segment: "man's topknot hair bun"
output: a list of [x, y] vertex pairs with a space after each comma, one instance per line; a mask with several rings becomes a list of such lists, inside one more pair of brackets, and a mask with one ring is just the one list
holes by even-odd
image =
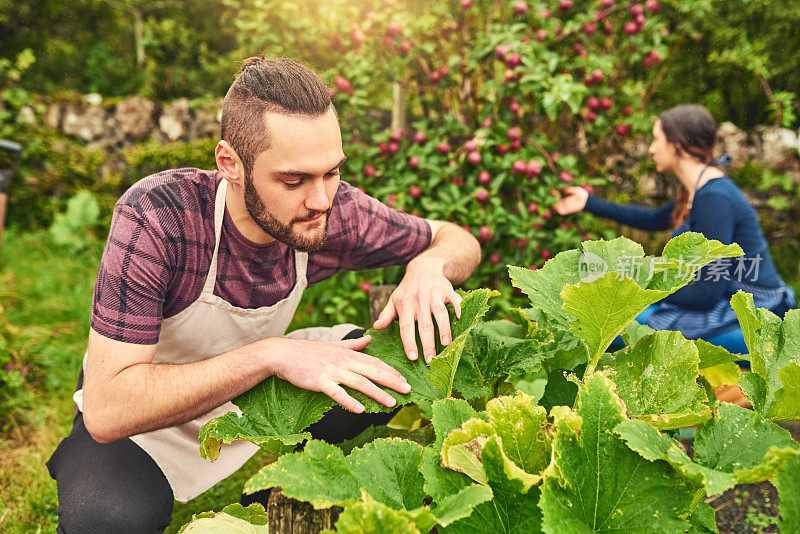
[[242, 62], [241, 71], [239, 72], [243, 72], [249, 67], [260, 63], [265, 60], [263, 57], [259, 57], [253, 56], [255, 57], [250, 57], [246, 59]]

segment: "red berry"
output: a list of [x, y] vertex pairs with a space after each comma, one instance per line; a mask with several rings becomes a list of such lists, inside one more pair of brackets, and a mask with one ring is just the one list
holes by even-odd
[[385, 142], [382, 142], [378, 143], [377, 147], [380, 153], [382, 154], [388, 151], [389, 144]]
[[503, 155], [503, 154], [507, 153], [508, 149], [508, 147], [505, 143], [501, 143], [497, 145], [496, 149], [499, 154]]
[[519, 103], [516, 99], [513, 99], [509, 104], [509, 111], [510, 111], [515, 114], [519, 114], [521, 107]]
[[498, 45], [495, 49], [495, 54], [497, 58], [501, 60], [505, 60], [508, 53], [511, 49], [511, 45]]
[[625, 23], [624, 28], [625, 33], [631, 35], [635, 34], [639, 32], [639, 27], [637, 23], [632, 21], [630, 21]]
[[606, 13], [603, 11], [593, 11], [593, 16], [596, 21], [600, 22], [604, 21], [606, 17]]
[[412, 185], [409, 189], [409, 194], [412, 198], [416, 198], [415, 199], [420, 197], [422, 193], [422, 191], [418, 186], [414, 185]]
[[507, 82], [513, 81], [516, 77], [516, 73], [511, 69], [506, 69], [504, 72], [504, 81]]
[[614, 4], [614, 0], [601, 0], [601, 2], [600, 3], [602, 8], [606, 9], [611, 8]]
[[560, 181], [566, 183], [573, 183], [574, 181], [574, 177], [571, 172], [565, 170], [560, 173], [559, 178]]
[[535, 230], [540, 230], [543, 228], [543, 224], [538, 222], [532, 225]]
[[472, 5], [472, 0], [461, 0], [461, 7], [465, 9], [469, 9]]
[[487, 202], [489, 199], [489, 193], [486, 189], [482, 188], [479, 188], [475, 193], [475, 197], [478, 202], [483, 203]]
[[560, 0], [558, 4], [558, 8], [563, 11], [570, 10], [568, 9], [572, 8], [573, 4], [572, 0]]
[[438, 83], [439, 82], [441, 77], [438, 72], [434, 71], [429, 76], [430, 81], [434, 83]]
[[629, 8], [629, 12], [631, 16], [631, 17], [635, 18], [638, 16], [643, 14], [643, 6], [640, 4], [634, 4]]
[[550, 209], [546, 209], [542, 214], [541, 216], [543, 220], [549, 220], [552, 216]]
[[465, 151], [469, 152], [476, 151], [478, 147], [477, 142], [473, 139], [465, 142], [463, 146], [465, 150]]
[[590, 35], [590, 36], [595, 34], [597, 30], [597, 25], [593, 22], [588, 22], [583, 25], [583, 31], [586, 35]]
[[515, 161], [512, 165], [512, 172], [516, 174], [523, 174], [527, 173], [527, 163], [523, 160], [520, 159]]
[[542, 249], [540, 253], [541, 256], [545, 261], [550, 259], [552, 256], [551, 252], [547, 249]]
[[401, 139], [403, 134], [403, 130], [400, 128], [397, 128], [393, 129], [390, 135], [390, 139], [395, 142], [400, 140]]
[[546, 40], [548, 36], [547, 31], [542, 29], [543, 30], [538, 30], [535, 35], [535, 37], [538, 42], [543, 42]]
[[530, 160], [526, 165], [526, 173], [531, 176], [537, 176], [541, 173], [542, 167], [538, 161], [534, 160]]
[[480, 228], [478, 237], [479, 241], [484, 242], [490, 240], [493, 236], [493, 234], [488, 226], [485, 225]]
[[491, 254], [489, 258], [489, 261], [493, 264], [497, 265], [500, 261], [499, 254], [495, 252], [496, 253]]
[[629, 133], [630, 129], [630, 125], [622, 123], [624, 124], [618, 124], [615, 129], [617, 134], [620, 136], [625, 136]]
[[481, 155], [478, 151], [473, 151], [468, 153], [467, 159], [470, 164], [477, 165], [481, 162]]
[[369, 292], [371, 288], [371, 282], [367, 280], [365, 280], [359, 285], [360, 289], [366, 293], [370, 293]]
[[422, 131], [418, 131], [415, 135], [414, 140], [415, 142], [420, 144], [424, 143], [427, 139], [427, 138], [426, 134]]
[[464, 181], [458, 176], [453, 176], [451, 179], [451, 181], [454, 185], [459, 186], [459, 187], [464, 185]]
[[533, 202], [529, 204], [527, 208], [529, 213], [532, 214], [537, 214], [538, 212], [538, 204], [534, 202]]
[[594, 111], [591, 111], [587, 113], [586, 118], [589, 122], [593, 122], [598, 118], [598, 114]]
[[633, 113], [633, 108], [629, 106], [625, 106], [627, 107], [623, 108], [622, 113], [625, 116], [631, 116]]
[[604, 75], [603, 71], [599, 69], [595, 69], [592, 73], [592, 77], [596, 82], [600, 82], [604, 79]]
[[363, 172], [365, 176], [370, 177], [374, 176], [376, 173], [376, 169], [371, 165], [369, 165], [365, 167]]
[[540, 12], [540, 16], [545, 19], [548, 19], [552, 17], [552, 12], [548, 9], [542, 9]]
[[491, 127], [492, 123], [492, 118], [490, 117], [488, 117], [484, 119], [482, 123], [482, 128], [483, 128], [487, 129]]
[[409, 166], [416, 168], [419, 164], [419, 157], [415, 155], [409, 159]]
[[553, 152], [551, 155], [551, 156], [554, 161], [558, 161], [562, 156], [563, 155], [559, 152]]
[[514, 52], [507, 55], [506, 59], [506, 63], [508, 67], [513, 69], [521, 64], [521, 56], [518, 52]]
[[507, 136], [510, 141], [520, 140], [522, 136], [522, 135], [521, 131], [519, 127], [511, 127], [507, 132]]
[[598, 98], [593, 96], [587, 99], [587, 105], [591, 110], [595, 110], [600, 106], [600, 102]]
[[594, 190], [594, 187], [590, 184], [582, 184], [580, 187], [587, 191], [590, 195], [593, 194]]
[[437, 145], [437, 149], [440, 154], [445, 155], [449, 153], [451, 149], [451, 147], [449, 143], [445, 142], [441, 142]]
[[392, 153], [396, 153], [399, 149], [399, 144], [395, 142], [391, 142], [388, 147], [388, 151]]
[[657, 1], [659, 0], [649, 0], [645, 3], [645, 7], [649, 13], [659, 13], [661, 10], [661, 4]]
[[521, 142], [518, 138], [518, 140], [514, 140], [510, 145], [509, 149], [513, 152], [514, 152], [520, 149], [521, 147]]
[[403, 23], [397, 22], [390, 22], [387, 26], [386, 31], [388, 35], [395, 36], [400, 35], [403, 31], [404, 27]]
[[600, 107], [605, 110], [610, 110], [613, 104], [612, 100], [608, 97], [602, 97], [599, 102]]
[[524, 1], [520, 1], [515, 4], [513, 9], [515, 14], [516, 15], [521, 16], [527, 14], [528, 10], [528, 6]]
[[406, 54], [410, 52], [412, 48], [412, 46], [411, 42], [407, 40], [403, 40], [401, 43], [400, 48], [401, 53]]
[[482, 185], [488, 185], [491, 181], [491, 176], [489, 172], [485, 170], [484, 170], [479, 173], [478, 180], [478, 182]]
[[334, 84], [339, 91], [346, 92], [351, 91], [352, 87], [349, 81], [345, 78], [341, 76], [337, 75], [334, 80]]
[[359, 29], [357, 28], [353, 30], [352, 35], [352, 41], [357, 45], [363, 44], [363, 43], [365, 39], [364, 33]]

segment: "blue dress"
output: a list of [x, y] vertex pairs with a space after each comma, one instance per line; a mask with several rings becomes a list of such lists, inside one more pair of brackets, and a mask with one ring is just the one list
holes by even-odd
[[[688, 218], [683, 224], [672, 232], [672, 237], [687, 231], [693, 231], [726, 244], [738, 243], [745, 254], [738, 258], [725, 258], [715, 261], [698, 271], [694, 281], [648, 309], [637, 319], [657, 330], [678, 330], [687, 338], [712, 340], [720, 336], [741, 338], [737, 317], [729, 304], [731, 296], [740, 290], [753, 294], [755, 306], [766, 308], [781, 317], [787, 310], [797, 307], [794, 292], [782, 280], [773, 262], [756, 213], [743, 193], [730, 178], [724, 176], [709, 181], [696, 191]], [[671, 226], [671, 214], [675, 204], [673, 200], [653, 209], [615, 204], [590, 196], [585, 207], [586, 211], [628, 225], [648, 231], [668, 230]], [[735, 347], [736, 352], [746, 351], [743, 341]]]

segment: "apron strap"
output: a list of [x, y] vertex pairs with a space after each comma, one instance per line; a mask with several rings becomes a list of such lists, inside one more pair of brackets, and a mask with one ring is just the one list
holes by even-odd
[[301, 252], [295, 249], [294, 253], [296, 274], [296, 280], [295, 284], [298, 285], [302, 283], [305, 284], [306, 280], [308, 259], [309, 255], [307, 252]]
[[218, 250], [220, 242], [222, 225], [225, 211], [225, 198], [228, 183], [226, 179], [222, 178], [216, 192], [214, 208], [214, 221], [215, 243], [211, 263], [202, 292], [212, 294], [216, 283]]

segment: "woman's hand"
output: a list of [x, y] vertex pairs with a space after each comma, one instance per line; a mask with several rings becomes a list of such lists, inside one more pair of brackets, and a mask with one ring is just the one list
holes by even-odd
[[568, 187], [563, 190], [568, 195], [560, 199], [553, 207], [556, 212], [560, 215], [566, 215], [582, 211], [585, 207], [589, 194], [583, 187]]

